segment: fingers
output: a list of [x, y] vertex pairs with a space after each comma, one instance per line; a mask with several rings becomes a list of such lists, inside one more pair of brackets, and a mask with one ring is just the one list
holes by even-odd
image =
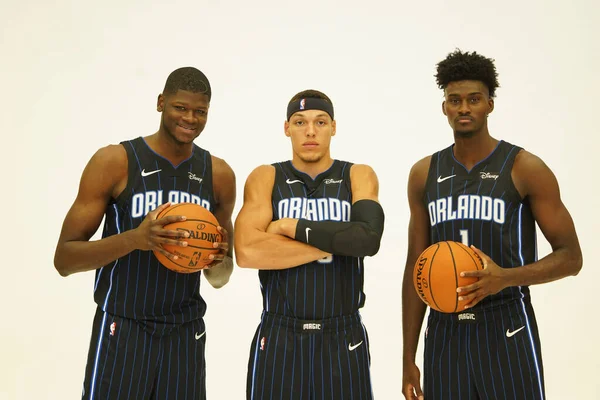
[[172, 203], [168, 202], [161, 205], [152, 211], [148, 213], [149, 217], [150, 215], [152, 220], [156, 219], [156, 216], [160, 214], [163, 210], [171, 206], [171, 204]]
[[489, 257], [484, 253], [473, 245], [471, 245], [471, 249], [475, 251], [480, 257], [483, 263], [483, 267], [484, 269], [487, 268]]
[[154, 220], [153, 223], [154, 225], [158, 225], [162, 226], [177, 222], [185, 221], [186, 217], [185, 216], [177, 215], [170, 215], [168, 216]]
[[411, 384], [409, 384], [404, 388], [403, 393], [404, 397], [408, 400], [424, 400], [424, 398], [423, 394], [419, 385], [415, 386]]
[[160, 246], [153, 246], [152, 250], [156, 251], [160, 253], [169, 259], [173, 261], [177, 260], [178, 258], [179, 257], [169, 252]]

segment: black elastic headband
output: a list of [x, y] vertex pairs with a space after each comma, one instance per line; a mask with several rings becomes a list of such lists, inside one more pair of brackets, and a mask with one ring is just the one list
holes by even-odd
[[305, 110], [321, 110], [326, 112], [330, 116], [333, 121], [334, 117], [334, 112], [332, 104], [323, 99], [317, 98], [303, 98], [289, 103], [287, 109], [287, 120], [289, 121], [290, 118], [294, 113]]

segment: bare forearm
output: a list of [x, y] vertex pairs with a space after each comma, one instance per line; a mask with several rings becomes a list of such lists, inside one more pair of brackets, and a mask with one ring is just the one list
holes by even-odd
[[62, 276], [67, 276], [79, 272], [94, 270], [102, 267], [112, 262], [136, 249], [132, 235], [132, 231], [128, 231], [121, 234], [112, 236], [95, 241], [68, 241], [59, 245], [56, 252], [54, 260], [55, 267]]
[[508, 286], [526, 286], [551, 282], [568, 276], [577, 275], [581, 268], [582, 264], [582, 256], [580, 251], [565, 248], [558, 249], [545, 257], [534, 263], [526, 265], [522, 267], [506, 269]]
[[284, 269], [291, 268], [329, 256], [330, 254], [311, 246], [280, 235], [262, 232], [258, 234], [262, 237], [247, 244], [236, 247], [236, 255], [237, 263], [240, 267], [247, 268], [271, 270], [276, 269]]
[[403, 358], [404, 362], [414, 363], [415, 361], [420, 333], [424, 317], [427, 306], [421, 301], [414, 289], [412, 281], [412, 277], [409, 273], [405, 273], [402, 290], [402, 308], [403, 342]]

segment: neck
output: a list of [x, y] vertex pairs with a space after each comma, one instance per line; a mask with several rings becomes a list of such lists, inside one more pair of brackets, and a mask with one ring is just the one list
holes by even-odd
[[308, 162], [304, 161], [294, 154], [292, 161], [292, 165], [298, 170], [308, 175], [313, 179], [321, 173], [326, 171], [330, 168], [333, 163], [333, 159], [331, 157], [329, 153], [323, 157], [319, 160], [314, 162]]
[[498, 140], [490, 136], [488, 131], [486, 130], [469, 137], [462, 137], [455, 133], [455, 144], [453, 150], [455, 158], [468, 169], [470, 169], [479, 162], [486, 158], [497, 147]]
[[176, 166], [182, 161], [190, 157], [193, 149], [193, 143], [179, 143], [170, 135], [161, 129], [152, 135], [145, 137], [147, 144], [158, 154], [167, 159]]

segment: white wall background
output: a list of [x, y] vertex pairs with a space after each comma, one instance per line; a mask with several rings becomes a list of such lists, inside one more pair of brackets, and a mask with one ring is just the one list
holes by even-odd
[[[66, 399], [80, 396], [95, 304], [92, 299], [93, 272], [62, 278], [53, 270], [53, 252], [64, 216], [74, 199], [83, 167], [98, 147], [157, 131], [159, 119], [154, 102], [171, 70], [192, 64], [207, 73], [214, 90], [208, 126], [196, 143], [228, 161], [237, 174], [239, 194], [235, 216], [241, 206], [243, 185], [249, 172], [257, 165], [290, 158], [290, 146], [282, 131], [287, 100], [298, 91], [312, 87], [326, 92], [334, 100], [339, 132], [333, 141], [332, 156], [372, 165], [379, 175], [387, 225], [381, 252], [367, 263], [365, 289], [368, 301], [362, 313], [372, 341], [372, 377], [376, 399], [401, 398], [401, 281], [405, 258], [408, 210], [405, 192], [408, 170], [416, 160], [448, 145], [453, 137], [439, 106], [443, 96], [433, 80], [435, 64], [456, 47], [495, 57], [501, 85], [489, 126], [492, 135], [521, 145], [543, 158], [558, 176], [564, 201], [574, 217], [584, 253], [584, 268], [579, 276], [532, 289], [542, 340], [548, 398], [600, 399], [597, 287], [600, 277], [597, 266], [598, 192], [599, 169], [593, 166], [599, 147], [597, 109], [600, 87], [599, 4], [596, 0], [471, 2], [373, 0], [369, 1], [184, 1], [118, 1], [0, 1], [0, 111], [2, 191], [2, 277], [0, 284], [0, 399]], [[261, 300], [256, 272], [236, 269], [229, 286], [217, 291], [204, 284], [202, 291], [208, 303], [208, 399], [244, 399], [249, 344], [260, 316]], [[550, 246], [540, 239], [540, 256], [547, 254]]]

